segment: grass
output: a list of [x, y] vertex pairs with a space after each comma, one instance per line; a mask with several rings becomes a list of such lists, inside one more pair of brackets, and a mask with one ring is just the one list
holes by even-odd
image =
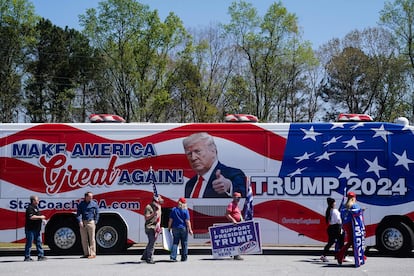
[[14, 249], [19, 249], [24, 248], [25, 244], [23, 243], [10, 243], [0, 242], [0, 248], [3, 249], [9, 249], [7, 248]]

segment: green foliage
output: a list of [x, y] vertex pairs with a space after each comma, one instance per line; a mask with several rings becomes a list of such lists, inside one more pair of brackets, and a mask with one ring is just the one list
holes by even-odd
[[21, 92], [21, 83], [25, 65], [26, 55], [26, 50], [33, 38], [33, 29], [36, 19], [33, 6], [27, 0], [15, 0], [11, 1], [1, 1], [0, 4], [0, 115], [0, 122], [17, 122], [19, 119], [19, 109], [22, 102], [23, 96]]
[[74, 113], [76, 103], [76, 91], [80, 84], [85, 83], [90, 74], [93, 69], [94, 60], [91, 56], [92, 52], [88, 45], [88, 40], [78, 32], [72, 29], [62, 29], [54, 25], [48, 20], [41, 19], [36, 27], [37, 35], [36, 42], [31, 52], [34, 59], [28, 63], [28, 67], [27, 71], [31, 75], [27, 78], [26, 85], [26, 92], [27, 98], [24, 105], [31, 122], [72, 122], [80, 115]]
[[270, 5], [263, 16], [259, 15], [253, 2], [235, 1], [229, 7], [230, 23], [223, 25], [211, 25], [204, 29], [186, 30], [180, 18], [172, 12], [162, 20], [156, 11], [136, 0], [104, 0], [94, 9], [90, 9], [79, 16], [82, 33], [72, 29], [58, 27], [48, 20], [38, 18], [28, 0], [0, 1], [0, 113], [2, 122], [30, 121], [35, 122], [84, 122], [90, 113], [116, 113], [128, 121], [175, 122], [218, 122], [228, 113], [252, 113], [263, 122], [313, 121], [322, 118], [333, 119], [341, 112], [368, 113], [378, 120], [389, 121], [402, 115], [414, 116], [412, 81], [414, 66], [413, 41], [414, 3], [408, 0], [396, 0], [385, 5], [379, 19], [391, 32], [381, 28], [351, 31], [343, 38], [334, 38], [315, 52], [309, 42], [303, 40], [297, 16], [289, 12], [280, 1]]

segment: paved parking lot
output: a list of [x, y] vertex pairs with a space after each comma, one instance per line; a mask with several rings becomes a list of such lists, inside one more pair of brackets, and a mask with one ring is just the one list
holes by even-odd
[[188, 262], [179, 262], [173, 263], [169, 261], [169, 254], [159, 249], [154, 257], [155, 264], [147, 264], [139, 260], [142, 249], [133, 249], [121, 255], [98, 255], [96, 259], [81, 259], [77, 256], [48, 256], [48, 260], [44, 262], [23, 262], [23, 251], [9, 251], [9, 255], [2, 253], [0, 259], [0, 275], [51, 275], [55, 276], [66, 275], [94, 275], [98, 276], [117, 275], [192, 275], [198, 276], [207, 275], [255, 275], [259, 276], [274, 275], [337, 275], [341, 274], [350, 275], [411, 275], [414, 270], [413, 255], [406, 258], [399, 258], [379, 256], [375, 252], [368, 254], [367, 263], [359, 268], [355, 268], [352, 263], [345, 263], [340, 267], [331, 256], [329, 264], [319, 261], [319, 249], [281, 248], [283, 249], [266, 249], [263, 255], [245, 255], [243, 261], [236, 261], [229, 258], [215, 259], [208, 253], [208, 249], [190, 250]]

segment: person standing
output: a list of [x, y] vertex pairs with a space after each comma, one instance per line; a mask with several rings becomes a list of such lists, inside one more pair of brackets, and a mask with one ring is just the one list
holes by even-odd
[[44, 261], [48, 259], [44, 255], [44, 251], [42, 247], [42, 243], [41, 230], [42, 222], [47, 218], [43, 215], [42, 215], [38, 207], [39, 201], [38, 196], [31, 195], [30, 198], [30, 205], [27, 207], [25, 215], [25, 234], [26, 238], [25, 251], [25, 256], [24, 261], [34, 261], [31, 257], [31, 248], [33, 243], [35, 243], [37, 251], [38, 257], [38, 261]]
[[[243, 221], [243, 217], [242, 216], [241, 211], [238, 205], [241, 198], [241, 194], [237, 192], [233, 192], [233, 199], [231, 203], [227, 206], [225, 215], [228, 220], [233, 223], [236, 224]], [[234, 258], [234, 260], [243, 260], [243, 259], [240, 255], [236, 255], [232, 258]]]
[[173, 240], [173, 245], [171, 249], [170, 259], [175, 262], [177, 255], [178, 244], [181, 243], [181, 261], [186, 261], [188, 254], [188, 234], [192, 235], [193, 234], [191, 226], [190, 217], [189, 212], [186, 205], [186, 199], [181, 197], [178, 201], [178, 206], [173, 208], [171, 212], [169, 217], [168, 228], [170, 231], [172, 228]]
[[146, 247], [141, 258], [143, 260], [150, 264], [154, 264], [155, 263], [153, 259], [154, 249], [156, 239], [160, 230], [161, 210], [161, 205], [164, 201], [161, 196], [154, 196], [152, 202], [145, 207], [144, 215], [145, 219], [145, 232], [148, 238], [148, 242]]
[[342, 222], [341, 216], [339, 211], [335, 207], [335, 199], [328, 197], [327, 202], [328, 206], [325, 213], [325, 220], [328, 225], [327, 230], [328, 237], [328, 241], [324, 248], [323, 253], [320, 259], [324, 262], [328, 262], [327, 254], [329, 253], [329, 249], [334, 243], [338, 243], [338, 248], [341, 248], [343, 245]]
[[347, 199], [346, 203], [341, 206], [340, 211], [343, 224], [343, 228], [345, 232], [347, 239], [347, 243], [344, 245], [342, 247], [336, 255], [337, 262], [340, 264], [344, 261], [347, 251], [351, 246], [355, 246], [354, 243], [354, 233], [352, 221], [354, 217], [362, 215], [362, 210], [356, 201], [356, 194], [353, 192], [348, 192]]
[[83, 255], [82, 258], [94, 259], [96, 256], [96, 243], [95, 236], [96, 226], [99, 220], [99, 208], [97, 203], [93, 200], [93, 196], [92, 192], [86, 192], [84, 195], [84, 200], [79, 203], [77, 210], [77, 219], [79, 224], [83, 251]]

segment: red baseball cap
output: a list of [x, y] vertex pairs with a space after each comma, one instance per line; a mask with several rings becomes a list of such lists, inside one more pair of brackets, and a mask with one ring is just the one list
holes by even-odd
[[352, 197], [356, 198], [356, 194], [353, 192], [348, 192], [347, 195], [348, 198], [354, 198]]
[[186, 204], [184, 203], [186, 203], [186, 199], [182, 197], [180, 199], [179, 197], [179, 202]]

